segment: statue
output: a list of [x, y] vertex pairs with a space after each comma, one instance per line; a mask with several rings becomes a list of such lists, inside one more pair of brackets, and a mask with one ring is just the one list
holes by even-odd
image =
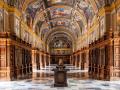
[[59, 59], [59, 64], [57, 65], [62, 65], [63, 67], [64, 64], [62, 59]]

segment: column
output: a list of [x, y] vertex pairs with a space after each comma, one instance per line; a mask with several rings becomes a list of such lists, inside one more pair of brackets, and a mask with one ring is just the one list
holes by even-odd
[[47, 65], [47, 60], [46, 62], [47, 57], [46, 59], [46, 54], [44, 54], [44, 67], [48, 66]]
[[72, 64], [72, 56], [70, 56], [70, 64]]
[[77, 68], [78, 61], [77, 58], [77, 53], [75, 56], [75, 67]]
[[36, 50], [32, 50], [32, 68], [33, 70], [37, 70], [36, 57]]
[[86, 59], [85, 68], [88, 69], [89, 65], [89, 50], [87, 50], [86, 53]]
[[[10, 62], [12, 58], [13, 53], [11, 52], [10, 51], [11, 48], [10, 45], [7, 44], [7, 40], [5, 39], [1, 39], [0, 37], [0, 70], [1, 72], [0, 73], [1, 77], [0, 75], [0, 80], [10, 80], [10, 79], [11, 74], [10, 76], [11, 73], [10, 67], [11, 69], [11, 63]], [[12, 54], [12, 55], [11, 56], [11, 54]]]
[[[120, 43], [120, 40], [117, 40], [117, 42], [114, 41], [114, 45], [112, 41], [110, 42], [108, 52], [109, 62], [108, 63], [110, 70], [110, 72], [108, 69], [108, 73], [110, 73], [110, 80], [117, 80], [118, 77], [120, 77], [120, 70], [119, 72], [120, 69], [120, 57], [119, 59], [120, 55], [120, 50], [119, 52], [120, 48], [120, 44], [119, 41]], [[115, 48], [113, 47], [116, 47], [116, 50], [114, 50]], [[119, 44], [119, 46], [117, 45]], [[118, 72], [116, 72], [117, 70]], [[115, 75], [117, 76], [114, 76]]]
[[79, 58], [80, 55], [78, 53], [77, 58], [78, 62], [77, 63], [77, 67], [79, 68], [80, 56]]
[[73, 66], [73, 59], [74, 59], [72, 54], [71, 57], [71, 63]]
[[[113, 70], [111, 70], [111, 72], [113, 77], [117, 78], [118, 77], [120, 76], [120, 71], [119, 71], [120, 70], [120, 36], [119, 39], [117, 38], [114, 39], [114, 62], [113, 62]], [[116, 70], [117, 72], [115, 72]], [[113, 70], [114, 70], [114, 71]]]
[[[111, 74], [115, 71], [112, 71], [113, 69], [112, 70], [113, 66], [113, 62], [112, 64], [113, 60], [113, 40], [112, 42], [113, 34], [114, 34], [113, 31], [116, 31], [115, 28], [113, 30], [112, 23], [116, 23], [115, 20], [116, 18], [113, 19], [111, 18], [112, 16], [111, 12], [113, 11], [107, 10], [105, 7], [105, 18], [106, 16], [105, 20], [106, 24], [105, 22], [106, 26], [106, 33], [105, 34], [107, 38], [105, 39], [109, 40], [109, 42], [106, 46], [105, 44], [105, 62], [104, 77], [105, 80], [110, 80], [111, 78]], [[116, 26], [115, 24], [114, 28]]]
[[81, 53], [79, 53], [79, 69], [81, 69]]
[[72, 59], [73, 65], [74, 67], [75, 56], [73, 54], [73, 61]]
[[44, 59], [44, 53], [42, 53], [42, 66], [44, 69], [45, 65], [44, 61], [45, 57]]
[[75, 66], [75, 56], [73, 54], [73, 60], [72, 58], [73, 66]]
[[81, 54], [81, 69], [84, 70], [84, 60], [85, 62], [84, 58], [85, 60], [84, 56], [84, 52], [82, 53]]
[[41, 52], [39, 53], [40, 57], [40, 69], [44, 68], [43, 67], [42, 57], [42, 53]]
[[[13, 52], [10, 52], [10, 47], [11, 49], [10, 45], [7, 45], [7, 46], [6, 50], [7, 48], [6, 52], [7, 50], [6, 54], [3, 54], [8, 56], [6, 58], [7, 60], [4, 59], [5, 62], [6, 60], [6, 66], [7, 64], [6, 68], [7, 66], [6, 71], [7, 73], [6, 80], [10, 80], [10, 73], [11, 61], [12, 57], [11, 59], [11, 53]], [[2, 54], [2, 53], [1, 52], [1, 54]], [[2, 59], [1, 58], [1, 60], [2, 60]], [[1, 73], [2, 73], [2, 72], [1, 71]]]
[[47, 55], [47, 66], [49, 66], [50, 60], [49, 59], [49, 55]]
[[51, 63], [50, 64], [51, 59], [50, 61], [50, 55], [48, 55], [49, 67]]
[[112, 27], [112, 31], [114, 31], [113, 35], [114, 33], [114, 41], [113, 48], [114, 46], [113, 51], [114, 52], [113, 55], [114, 59], [113, 57], [113, 62], [111, 62], [111, 79], [116, 80], [119, 76], [120, 78], [120, 9], [116, 10], [119, 12], [116, 13], [115, 11], [112, 15], [112, 22], [113, 26]]

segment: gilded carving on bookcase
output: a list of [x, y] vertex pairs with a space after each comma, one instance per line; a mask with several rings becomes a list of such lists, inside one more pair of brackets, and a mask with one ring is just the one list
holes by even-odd
[[1, 69], [5, 67], [6, 67], [6, 46], [0, 46], [0, 69]]
[[119, 56], [120, 52], [120, 46], [114, 46], [114, 54], [118, 54]]
[[115, 45], [114, 48], [114, 66], [115, 70], [120, 70], [120, 65], [119, 67], [120, 61], [120, 46], [119, 45]]

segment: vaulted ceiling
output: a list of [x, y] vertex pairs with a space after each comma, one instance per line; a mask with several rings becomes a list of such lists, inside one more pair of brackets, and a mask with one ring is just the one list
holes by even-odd
[[[4, 0], [6, 1], [11, 5], [12, 5], [12, 1], [14, 2], [13, 6], [16, 6], [22, 13], [22, 17], [25, 22], [33, 29], [35, 33], [41, 37], [41, 39], [45, 41], [46, 43], [50, 41], [54, 41], [53, 39], [57, 37], [59, 34], [62, 37], [68, 38], [68, 40], [71, 39], [73, 43], [79, 36], [85, 33], [88, 29], [88, 27], [92, 26], [94, 19], [99, 19], [98, 16], [99, 9], [107, 5], [111, 4], [111, 3], [116, 0], [15, 0], [17, 1], [11, 0]], [[60, 38], [61, 37], [57, 38], [60, 39]]]

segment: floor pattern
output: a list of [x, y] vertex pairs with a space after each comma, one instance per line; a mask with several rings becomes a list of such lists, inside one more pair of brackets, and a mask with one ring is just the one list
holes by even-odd
[[[120, 80], [118, 81], [102, 81], [96, 80], [84, 79], [86, 80], [78, 78], [74, 77], [73, 78], [71, 77], [68, 78], [68, 87], [59, 88], [57, 87], [53, 87], [54, 80], [53, 79], [53, 71], [52, 73], [50, 69], [49, 71], [50, 66], [49, 68], [47, 67], [46, 69], [39, 71], [35, 70], [34, 72], [34, 76], [30, 79], [23, 80], [13, 81], [0, 81], [0, 90], [120, 90]], [[67, 73], [75, 73], [75, 72], [80, 74], [87, 71], [88, 70], [83, 71], [76, 69], [77, 70], [71, 69], [70, 72]], [[35, 76], [35, 74], [39, 74], [41, 75], [40, 77]], [[42, 73], [42, 76], [41, 74], [39, 73]], [[71, 71], [73, 70], [74, 72]], [[50, 74], [45, 74], [48, 73]], [[53, 66], [52, 68], [54, 68]]]

